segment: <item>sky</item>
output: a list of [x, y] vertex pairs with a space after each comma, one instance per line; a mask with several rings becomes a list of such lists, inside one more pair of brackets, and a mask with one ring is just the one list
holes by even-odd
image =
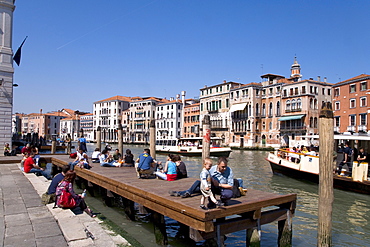
[[361, 74], [369, 74], [370, 41], [370, 0], [306, 0], [269, 0], [129, 0], [66, 0], [60, 1], [30, 0], [17, 0], [13, 18], [13, 52], [15, 52], [26, 36], [29, 36], [22, 49], [21, 63], [19, 67], [15, 64], [14, 83], [20, 85], [14, 89], [14, 113], [50, 112], [66, 108], [82, 111], [92, 112], [94, 102], [117, 95], [146, 97], [151, 96], [166, 98], [174, 97], [182, 91], [186, 91], [186, 99], [199, 97], [201, 88], [218, 84], [225, 80], [243, 83], [260, 82], [262, 74], [271, 73], [289, 77], [291, 66], [296, 55], [304, 79], [326, 77], [328, 82], [336, 83]]

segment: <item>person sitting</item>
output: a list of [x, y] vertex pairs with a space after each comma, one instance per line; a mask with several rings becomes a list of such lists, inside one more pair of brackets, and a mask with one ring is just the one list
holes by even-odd
[[81, 160], [82, 158], [87, 164], [87, 166], [83, 168], [89, 169], [92, 167], [89, 164], [89, 162], [87, 154], [81, 149], [79, 149], [77, 153], [77, 156], [74, 161], [69, 163], [69, 164], [71, 168], [71, 170], [74, 170], [74, 168]]
[[170, 154], [169, 153], [167, 160], [167, 161], [162, 171], [159, 171], [155, 172], [156, 176], [164, 180], [171, 181], [172, 181], [176, 180], [177, 176], [177, 166], [173, 159], [174, 155]]
[[306, 155], [316, 156], [317, 154], [314, 147], [311, 147], [309, 152], [306, 153]]
[[111, 156], [109, 155], [109, 151], [106, 149], [104, 149], [100, 155], [99, 157], [100, 163], [101, 166], [104, 167], [117, 167], [120, 165], [115, 164], [115, 162]]
[[59, 199], [63, 191], [66, 191], [70, 193], [72, 197], [75, 201], [75, 207], [71, 208], [73, 209], [79, 206], [81, 210], [85, 211], [88, 215], [92, 217], [96, 217], [96, 215], [94, 215], [90, 209], [86, 204], [83, 197], [82, 196], [75, 193], [73, 188], [73, 184], [76, 177], [76, 172], [74, 171], [69, 170], [65, 175], [64, 179], [61, 181], [57, 187], [56, 191], [56, 195], [57, 199], [56, 198], [56, 203], [58, 207], [62, 207], [59, 203]]
[[132, 154], [130, 149], [127, 149], [126, 152], [125, 156], [123, 157], [124, 161], [123, 166], [126, 167], [133, 167], [134, 165], [134, 155]]
[[144, 152], [140, 155], [136, 161], [137, 174], [138, 178], [147, 178], [151, 177], [152, 174], [153, 176], [155, 166], [156, 164], [153, 159], [150, 155], [150, 150], [148, 149], [144, 149]]
[[[240, 196], [240, 192], [237, 194], [239, 190], [239, 184], [237, 179], [233, 180], [233, 174], [232, 169], [228, 166], [226, 157], [220, 157], [216, 166], [211, 167], [210, 172], [212, 179], [212, 192], [215, 194], [221, 194], [220, 198], [222, 203], [221, 205], [227, 205], [232, 196], [236, 197]], [[200, 193], [200, 186], [201, 182], [198, 180], [193, 183], [193, 184], [188, 190], [182, 191], [169, 191], [171, 196], [180, 196], [184, 198], [189, 197], [195, 193]], [[209, 202], [208, 208], [214, 207], [216, 206], [213, 202]], [[237, 191], [234, 193], [233, 190]]]
[[21, 153], [24, 155], [26, 152], [29, 156], [31, 152], [32, 151], [30, 143], [27, 143], [26, 146], [25, 146], [21, 149]]
[[361, 162], [367, 162], [367, 153], [363, 150], [365, 149], [361, 147], [360, 146], [358, 155], [357, 160], [359, 165]]
[[55, 194], [58, 185], [64, 178], [66, 173], [70, 170], [70, 166], [69, 165], [65, 165], [64, 167], [63, 165], [61, 172], [54, 176], [48, 188], [47, 193], [47, 194], [52, 195], [50, 194]]
[[28, 158], [24, 161], [24, 166], [23, 171], [26, 173], [34, 173], [39, 176], [41, 176], [41, 175], [48, 179], [51, 179], [51, 175], [48, 173], [44, 171], [44, 169], [35, 164], [34, 158], [34, 154], [32, 153], [31, 153]]
[[119, 149], [116, 149], [114, 154], [113, 155], [113, 159], [114, 161], [118, 161], [121, 160], [122, 156], [120, 152], [119, 153]]
[[174, 155], [173, 156], [173, 161], [176, 163], [177, 167], [177, 179], [186, 178], [187, 178], [187, 171], [185, 163], [181, 160], [181, 156], [177, 154], [176, 154]]
[[4, 147], [4, 156], [10, 156], [11, 155], [9, 143], [6, 143]]
[[91, 159], [93, 164], [94, 163], [98, 163], [100, 162], [99, 157], [99, 156], [101, 153], [100, 154], [100, 149], [98, 148], [96, 148], [92, 154]]

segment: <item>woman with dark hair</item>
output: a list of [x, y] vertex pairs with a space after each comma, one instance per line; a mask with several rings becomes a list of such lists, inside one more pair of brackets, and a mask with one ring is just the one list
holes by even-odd
[[186, 178], [187, 178], [187, 171], [185, 163], [182, 161], [180, 155], [176, 154], [174, 155], [173, 156], [173, 160], [176, 164], [177, 168], [177, 179]]
[[74, 181], [76, 177], [76, 173], [74, 171], [68, 170], [70, 171], [67, 171], [64, 178], [59, 184], [56, 190], [56, 194], [57, 198], [56, 202], [59, 207], [58, 202], [59, 198], [58, 198], [62, 193], [64, 191], [69, 192], [75, 201], [76, 203], [75, 207], [80, 207], [81, 210], [85, 211], [88, 215], [92, 217], [96, 217], [88, 207], [85, 202], [82, 195], [79, 195], [74, 192], [73, 185]]
[[130, 149], [128, 149], [127, 148], [126, 153], [124, 157], [124, 162], [123, 166], [126, 167], [133, 167], [134, 165], [134, 155], [132, 154]]

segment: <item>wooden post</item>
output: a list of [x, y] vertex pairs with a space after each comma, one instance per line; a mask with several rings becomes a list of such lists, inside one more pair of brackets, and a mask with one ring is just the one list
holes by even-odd
[[96, 148], [99, 148], [100, 151], [102, 151], [101, 148], [101, 127], [99, 126], [97, 127], [96, 136]]
[[261, 216], [261, 209], [257, 209], [259, 210], [254, 211], [252, 216], [251, 214], [251, 216], [256, 223], [257, 227], [250, 228], [246, 230], [246, 246], [251, 247], [257, 247], [261, 246], [261, 226], [260, 222]]
[[52, 139], [51, 154], [55, 154], [56, 152], [56, 146], [57, 142], [56, 144], [56, 139], [54, 135], [52, 138]]
[[118, 147], [119, 151], [122, 155], [123, 158], [123, 132], [121, 122], [122, 121], [118, 120], [118, 124], [119, 122], [117, 130], [118, 136]]
[[209, 115], [205, 115], [202, 122], [203, 126], [203, 134], [202, 153], [202, 160], [203, 160], [210, 157], [210, 148], [211, 136], [210, 119]]
[[281, 247], [285, 247], [292, 246], [292, 216], [291, 211], [287, 209], [287, 219], [278, 221], [278, 246]]
[[168, 241], [166, 231], [166, 226], [165, 222], [164, 215], [161, 214], [157, 212], [151, 210], [151, 217], [154, 227], [154, 232], [156, 240], [156, 243], [160, 245], [167, 245], [168, 243]]
[[121, 196], [123, 205], [124, 208], [124, 211], [128, 220], [135, 221], [135, 213], [136, 213], [135, 209], [134, 202], [126, 198], [122, 197]]
[[319, 204], [318, 213], [318, 231], [317, 246], [321, 247], [328, 246], [332, 246], [332, 239], [331, 235], [332, 229], [332, 206], [334, 198], [333, 191], [333, 169], [332, 165], [334, 145], [334, 132], [333, 134], [334, 127], [333, 121], [334, 117], [333, 114], [331, 102], [324, 102], [321, 109], [319, 119], [319, 131], [320, 135], [319, 142], [320, 149], [319, 154], [320, 154], [319, 165], [319, 197], [318, 206]]
[[155, 120], [151, 120], [150, 125], [150, 137], [149, 135], [150, 141], [150, 154], [154, 160], [155, 158], [156, 160], [156, 147], [155, 149], [156, 143], [156, 133], [155, 124]]

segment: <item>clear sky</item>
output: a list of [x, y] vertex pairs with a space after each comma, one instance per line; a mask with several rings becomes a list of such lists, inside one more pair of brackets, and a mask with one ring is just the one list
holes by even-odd
[[70, 0], [56, 1], [34, 0], [17, 0], [14, 14], [13, 41], [14, 53], [26, 35], [27, 40], [23, 47], [20, 67], [15, 65], [14, 83], [19, 85], [14, 91], [14, 112], [33, 113], [41, 109], [45, 112], [65, 108], [91, 112], [93, 102], [117, 95], [128, 96], [151, 96], [171, 98], [185, 89], [187, 98], [199, 97], [199, 88], [220, 83], [224, 80], [244, 83], [259, 82], [261, 74], [272, 73], [290, 77], [290, 68], [296, 55], [302, 69], [303, 78], [327, 77], [328, 81], [334, 83], [365, 73], [369, 74], [370, 48], [370, 1], [366, 0], [306, 0], [269, 0], [135, 0]]

